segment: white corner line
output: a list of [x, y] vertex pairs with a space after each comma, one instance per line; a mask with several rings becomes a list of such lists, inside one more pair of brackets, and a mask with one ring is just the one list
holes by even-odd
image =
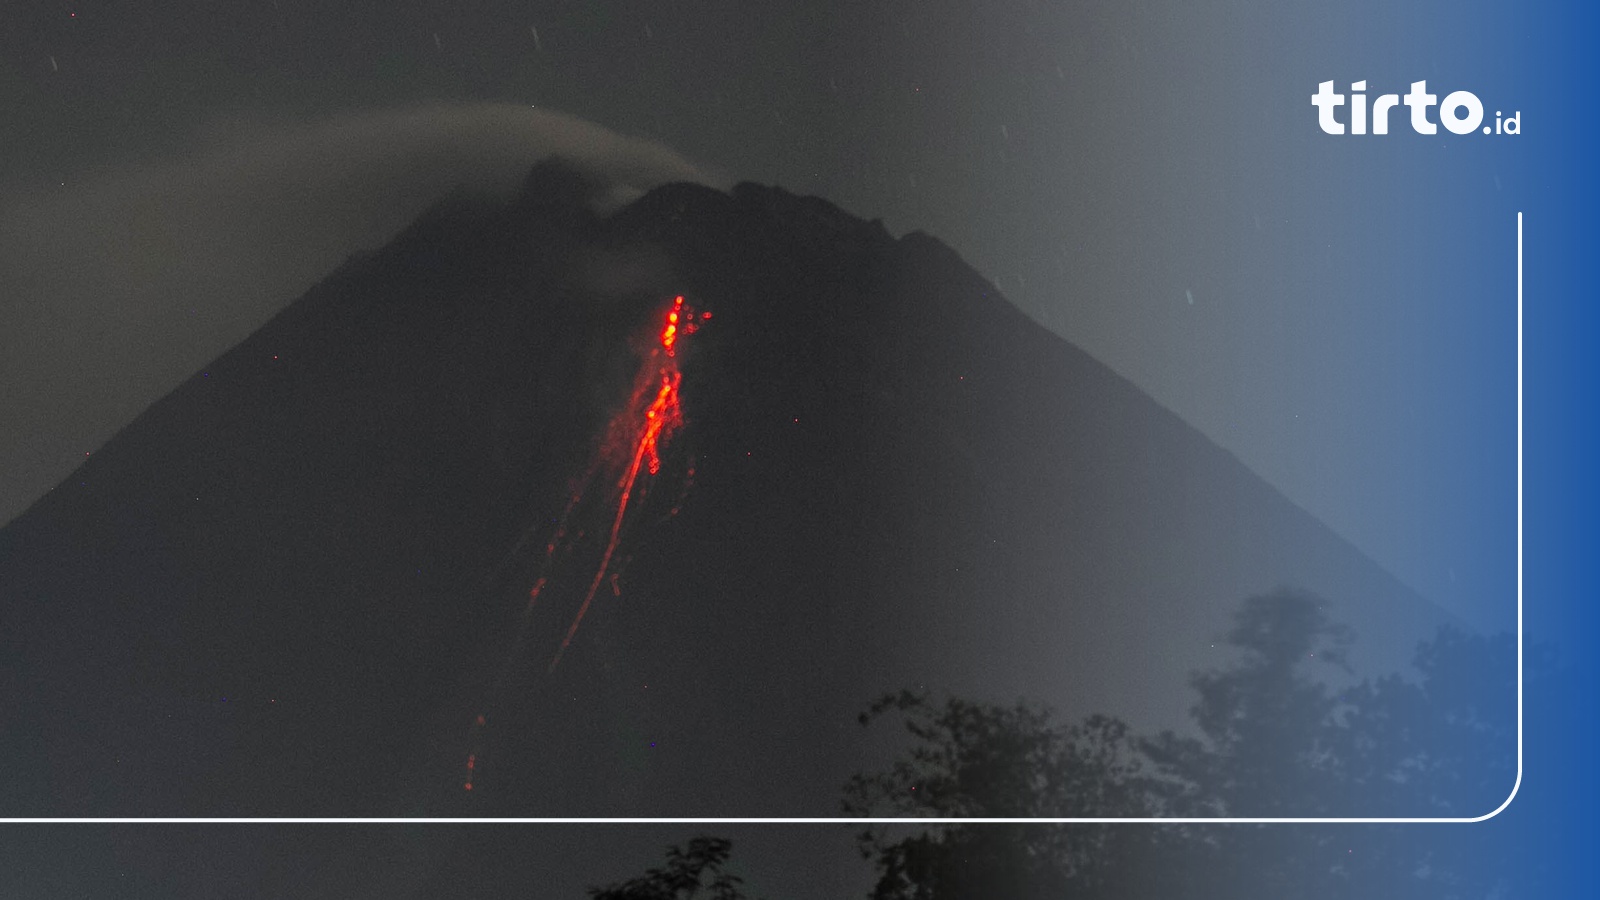
[[1509, 795], [1492, 811], [1476, 817], [1154, 817], [1125, 818], [1101, 817], [974, 817], [968, 818], [836, 817], [680, 817], [662, 818], [616, 817], [412, 818], [383, 817], [379, 818], [240, 818], [212, 817], [166, 818], [113, 817], [103, 818], [0, 818], [0, 823], [125, 824], [457, 824], [714, 824], [925, 825], [979, 824], [1467, 824], [1488, 821], [1508, 808], [1519, 792], [1523, 776], [1523, 397], [1523, 212], [1517, 212], [1517, 510], [1516, 514], [1517, 684], [1517, 774]]

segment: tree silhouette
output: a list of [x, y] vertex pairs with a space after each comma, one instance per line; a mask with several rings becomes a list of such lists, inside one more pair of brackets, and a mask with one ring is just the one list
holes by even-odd
[[1328, 727], [1341, 704], [1325, 681], [1315, 675], [1348, 671], [1344, 656], [1351, 639], [1348, 629], [1328, 621], [1315, 597], [1286, 590], [1245, 600], [1226, 641], [1243, 652], [1230, 668], [1199, 673], [1190, 680], [1201, 698], [1191, 712], [1204, 740], [1177, 738], [1169, 732], [1141, 744], [1166, 772], [1199, 788], [1187, 813], [1197, 815], [1303, 817], [1332, 815], [1341, 795], [1325, 776], [1333, 757]]
[[[901, 719], [912, 746], [885, 771], [856, 775], [845, 787], [844, 808], [850, 815], [941, 818], [1080, 817], [1469, 817], [1490, 812], [1506, 797], [1516, 772], [1516, 643], [1513, 635], [1481, 636], [1446, 628], [1417, 648], [1412, 673], [1355, 681], [1344, 662], [1351, 632], [1325, 616], [1322, 603], [1311, 594], [1282, 590], [1244, 601], [1226, 640], [1239, 652], [1232, 665], [1194, 675], [1196, 735], [1135, 736], [1126, 724], [1105, 714], [1059, 725], [1046, 708], [1021, 702], [1006, 707], [906, 692], [884, 697], [859, 717], [865, 726], [888, 716]], [[1462, 826], [1121, 824], [1113, 825], [954, 824], [874, 827], [859, 834], [859, 848], [878, 868], [872, 900], [1039, 900], [1063, 898], [1436, 898], [1440, 900], [1542, 894], [1508, 849]], [[722, 870], [732, 847], [726, 840], [704, 837], [668, 850], [668, 864], [637, 879], [589, 892], [597, 900], [743, 900], [739, 879]], [[1527, 657], [1524, 677], [1535, 680], [1555, 673], [1548, 653], [1536, 650]]]
[[[1240, 652], [1234, 664], [1193, 677], [1199, 700], [1192, 712], [1199, 736], [1135, 736], [1118, 720], [1098, 714], [1070, 727], [1055, 724], [1047, 710], [1025, 704], [1003, 707], [903, 693], [885, 698], [861, 716], [865, 724], [890, 713], [901, 715], [914, 746], [886, 771], [856, 776], [845, 788], [845, 810], [851, 814], [929, 817], [1285, 817], [1472, 816], [1489, 812], [1507, 795], [1515, 774], [1515, 645], [1512, 636], [1481, 637], [1446, 628], [1417, 649], [1413, 674], [1355, 682], [1344, 661], [1351, 632], [1328, 619], [1317, 597], [1282, 589], [1244, 602], [1226, 640]], [[1515, 862], [1481, 833], [1370, 825], [958, 825], [867, 829], [859, 847], [879, 868], [874, 900], [960, 900], [979, 897], [1437, 897], [1491, 896], [1508, 889]]]
[[651, 868], [643, 876], [601, 888], [591, 888], [588, 893], [593, 900], [748, 900], [740, 888], [743, 879], [722, 870], [731, 852], [731, 842], [721, 838], [701, 836], [691, 840], [686, 849], [675, 846], [667, 848], [667, 863], [663, 868]]
[[[1154, 775], [1125, 723], [1107, 716], [1093, 716], [1076, 725], [1056, 726], [1045, 709], [1023, 703], [1003, 708], [954, 699], [935, 706], [926, 696], [907, 692], [882, 699], [861, 717], [864, 724], [889, 712], [899, 713], [917, 744], [887, 772], [854, 777], [846, 787], [844, 807], [849, 814], [912, 817], [1146, 817], [1163, 815], [1180, 786]], [[1167, 836], [1161, 829], [1131, 830], [1090, 826], [1044, 827], [1028, 825], [987, 824], [924, 830], [907, 836], [898, 828], [869, 829], [859, 836], [863, 854], [876, 860], [880, 875], [872, 895], [877, 900], [930, 900], [934, 898], [1124, 896], [1139, 875], [1138, 860]]]

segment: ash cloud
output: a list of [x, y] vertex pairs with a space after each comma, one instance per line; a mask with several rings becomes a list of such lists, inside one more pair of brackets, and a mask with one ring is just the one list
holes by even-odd
[[536, 160], [557, 154], [601, 180], [607, 189], [593, 200], [600, 212], [627, 202], [657, 184], [689, 180], [726, 188], [730, 179], [705, 171], [663, 146], [625, 136], [573, 116], [509, 103], [476, 103], [365, 112], [309, 123], [228, 122], [215, 124], [197, 136], [187, 154], [93, 175], [50, 192], [16, 193], [0, 198], [0, 465], [0, 523], [9, 521], [121, 427], [203, 364], [243, 338], [352, 254], [380, 247], [426, 208], [456, 187], [500, 198], [516, 194]]

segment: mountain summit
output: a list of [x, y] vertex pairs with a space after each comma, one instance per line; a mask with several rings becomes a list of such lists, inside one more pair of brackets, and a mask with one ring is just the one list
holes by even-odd
[[0, 534], [0, 807], [13, 816], [836, 815], [840, 784], [882, 756], [854, 719], [877, 695], [905, 686], [986, 699], [1037, 698], [1068, 714], [1107, 712], [1146, 726], [1184, 726], [1191, 670], [1217, 663], [1230, 614], [1244, 598], [1285, 584], [1317, 593], [1358, 635], [1353, 661], [1367, 671], [1397, 667], [1443, 616], [1194, 430], [1097, 361], [1029, 319], [937, 239], [915, 232], [898, 239], [822, 200], [748, 183], [724, 192], [693, 184], [666, 184], [607, 215], [604, 186], [562, 162], [544, 162], [509, 204], [452, 196], [382, 250], [349, 263], [148, 410]]

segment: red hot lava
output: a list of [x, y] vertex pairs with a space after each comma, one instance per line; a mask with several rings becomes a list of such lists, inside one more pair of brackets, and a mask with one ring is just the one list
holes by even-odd
[[645, 467], [651, 477], [658, 475], [661, 468], [660, 450], [682, 426], [684, 421], [680, 399], [682, 376], [677, 363], [677, 348], [681, 337], [694, 333], [699, 329], [682, 295], [678, 295], [667, 313], [657, 347], [652, 348], [637, 377], [628, 404], [612, 418], [601, 453], [603, 458], [628, 460], [616, 481], [617, 499], [608, 539], [595, 572], [576, 615], [549, 665], [549, 670], [553, 671], [575, 635], [599, 588], [608, 575], [632, 498], [639, 484], [641, 466]]
[[[712, 317], [710, 312], [699, 312], [687, 305], [684, 296], [678, 294], [662, 315], [661, 328], [654, 342], [646, 346], [628, 401], [612, 416], [585, 476], [576, 482], [555, 531], [546, 546], [540, 573], [529, 591], [523, 622], [524, 629], [541, 593], [560, 581], [552, 575], [557, 557], [568, 558], [582, 551], [576, 545], [586, 531], [579, 525], [574, 538], [568, 535], [574, 517], [584, 522], [598, 502], [609, 522], [606, 540], [576, 612], [546, 670], [553, 673], [574, 638], [601, 585], [609, 580], [613, 593], [620, 595], [619, 574], [613, 565], [633, 501], [644, 494], [663, 468], [662, 451], [685, 423], [681, 402], [682, 373], [679, 367], [679, 352], [685, 340]], [[470, 791], [478, 754], [468, 754], [466, 790]], [[609, 482], [610, 491], [593, 492], [594, 485]], [[485, 720], [480, 714], [475, 721], [475, 739]], [[692, 479], [692, 462], [685, 474]], [[596, 503], [583, 504], [588, 497]]]

